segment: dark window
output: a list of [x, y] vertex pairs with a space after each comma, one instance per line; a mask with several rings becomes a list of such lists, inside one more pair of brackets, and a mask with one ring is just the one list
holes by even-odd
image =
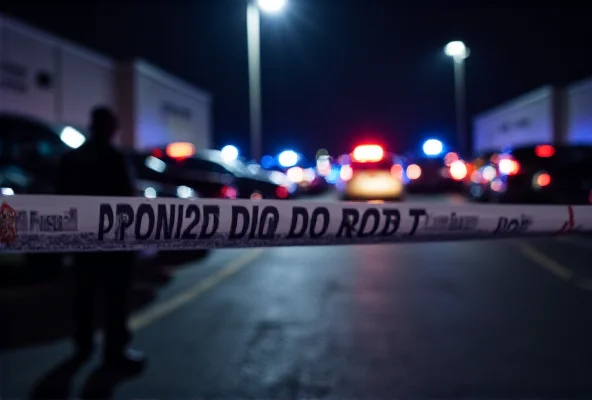
[[43, 89], [47, 89], [51, 88], [52, 84], [52, 79], [50, 74], [44, 71], [38, 73], [36, 78], [38, 87], [42, 88]]

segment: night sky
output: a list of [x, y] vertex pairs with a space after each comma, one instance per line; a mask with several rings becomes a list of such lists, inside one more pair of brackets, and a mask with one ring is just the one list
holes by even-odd
[[[396, 151], [418, 149], [423, 138], [434, 135], [453, 140], [455, 124], [453, 62], [443, 54], [443, 47], [449, 40], [463, 40], [472, 51], [466, 64], [468, 113], [472, 115], [543, 84], [567, 83], [592, 76], [592, 3], [584, 1], [459, 1], [289, 0], [289, 9], [279, 16], [262, 16], [263, 125], [266, 152], [273, 152], [289, 147], [310, 153], [323, 146], [334, 152], [345, 152], [361, 140], [377, 139]], [[216, 145], [235, 143], [248, 152], [248, 93], [245, 0], [139, 1], [126, 0], [62, 2], [15, 0], [1, 6], [2, 11], [115, 58], [126, 59], [139, 56], [212, 93], [214, 97], [214, 128]]]

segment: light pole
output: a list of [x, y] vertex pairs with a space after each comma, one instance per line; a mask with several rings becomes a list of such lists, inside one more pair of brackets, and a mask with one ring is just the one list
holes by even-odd
[[462, 41], [452, 41], [445, 46], [444, 51], [446, 55], [453, 58], [454, 64], [455, 87], [455, 91], [457, 134], [460, 155], [466, 156], [468, 150], [468, 142], [466, 122], [465, 78], [464, 65], [466, 58], [470, 55], [470, 51]]
[[261, 93], [260, 38], [260, 9], [266, 12], [279, 12], [285, 6], [286, 0], [247, 0], [247, 36], [248, 58], [249, 82], [250, 133], [250, 142], [251, 158], [257, 160], [261, 159], [262, 153], [262, 126]]

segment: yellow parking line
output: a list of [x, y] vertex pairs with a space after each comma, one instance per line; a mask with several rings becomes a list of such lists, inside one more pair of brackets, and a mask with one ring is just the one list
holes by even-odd
[[135, 331], [142, 329], [193, 301], [226, 279], [235, 274], [261, 256], [264, 250], [262, 249], [253, 249], [244, 252], [242, 255], [234, 259], [213, 274], [207, 277], [188, 289], [182, 292], [135, 315], [130, 322], [130, 328]]
[[522, 242], [518, 244], [522, 253], [528, 258], [539, 266], [558, 277], [566, 281], [570, 281], [573, 278], [574, 274], [572, 270], [562, 265], [545, 254], [541, 252], [532, 246]]

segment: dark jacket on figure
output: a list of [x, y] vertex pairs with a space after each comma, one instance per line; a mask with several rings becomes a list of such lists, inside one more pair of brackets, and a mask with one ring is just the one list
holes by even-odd
[[57, 193], [63, 195], [108, 196], [134, 196], [135, 192], [132, 176], [124, 154], [108, 142], [91, 138], [78, 148], [65, 155], [60, 163], [57, 180]]

